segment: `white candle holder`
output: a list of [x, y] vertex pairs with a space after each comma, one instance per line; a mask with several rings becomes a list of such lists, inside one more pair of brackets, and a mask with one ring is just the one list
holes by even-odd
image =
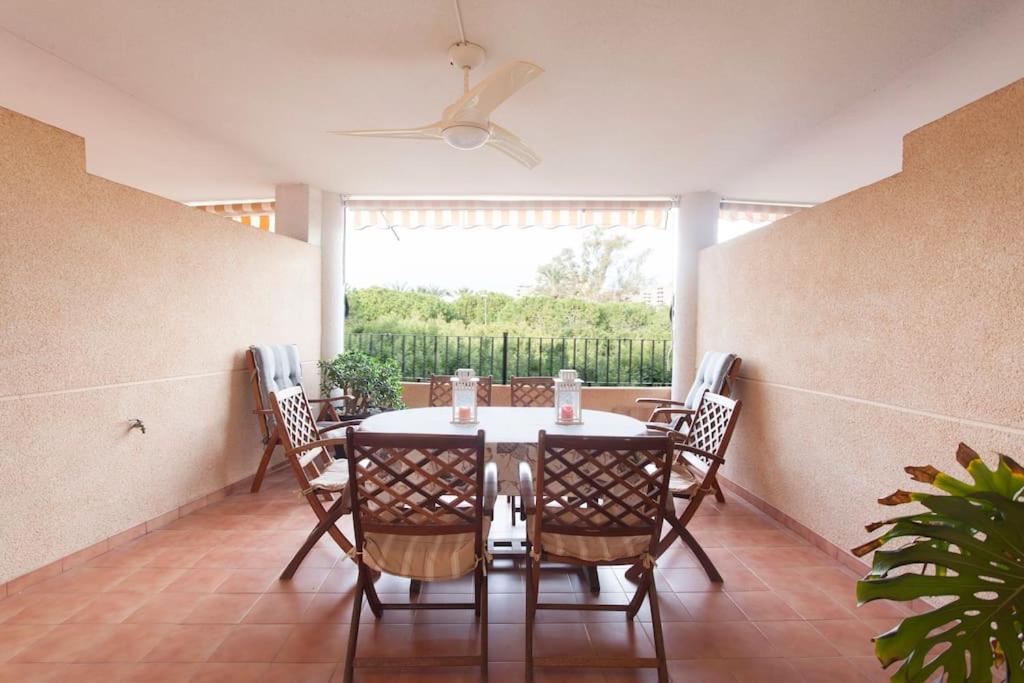
[[478, 423], [477, 410], [477, 386], [480, 378], [475, 377], [472, 369], [465, 368], [456, 370], [456, 375], [450, 378], [452, 389], [452, 424], [474, 424]]
[[555, 381], [555, 423], [562, 425], [582, 424], [581, 396], [583, 381], [579, 379], [575, 370], [569, 369], [562, 369]]

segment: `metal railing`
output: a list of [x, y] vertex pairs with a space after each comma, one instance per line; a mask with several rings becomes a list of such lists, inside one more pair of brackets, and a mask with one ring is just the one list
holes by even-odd
[[489, 375], [504, 385], [513, 376], [553, 376], [562, 368], [575, 368], [588, 386], [662, 386], [671, 384], [671, 340], [665, 339], [521, 337], [505, 333], [500, 336], [452, 336], [394, 333], [362, 332], [346, 334], [346, 350], [357, 350], [382, 359], [394, 359], [400, 366], [404, 381], [421, 381], [433, 374], [452, 374], [459, 367], [472, 367], [480, 376]]

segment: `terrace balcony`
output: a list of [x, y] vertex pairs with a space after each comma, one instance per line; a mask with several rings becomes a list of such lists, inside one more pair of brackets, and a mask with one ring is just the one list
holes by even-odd
[[[682, 682], [1016, 680], [1024, 669], [1019, 596], [1024, 447], [1024, 239], [1024, 7], [993, 1], [818, 3], [528, 3], [522, 7], [462, 0], [458, 28], [443, 27], [428, 3], [262, 3], [83, 3], [0, 3], [0, 678], [0, 681], [477, 681]], [[355, 252], [353, 235], [473, 235], [505, 231], [530, 244], [580, 228], [667, 231], [673, 238], [670, 336], [625, 329], [606, 336], [532, 336], [525, 320], [496, 335], [458, 336], [364, 332], [345, 318], [354, 259], [393, 275], [392, 250]], [[549, 70], [508, 112], [544, 153], [545, 165], [522, 171], [503, 156], [424, 143], [327, 138], [323, 131], [394, 111], [421, 111], [418, 98], [436, 85], [421, 62], [427, 46], [488, 26], [495, 59], [527, 47]], [[403, 407], [348, 420], [345, 385], [332, 392], [326, 363], [353, 349], [395, 364]], [[892, 518], [921, 507], [907, 529], [910, 552], [871, 544]], [[495, 270], [509, 257], [494, 248], [484, 260], [460, 251], [443, 265]], [[719, 242], [719, 225], [739, 215], [763, 227]]]

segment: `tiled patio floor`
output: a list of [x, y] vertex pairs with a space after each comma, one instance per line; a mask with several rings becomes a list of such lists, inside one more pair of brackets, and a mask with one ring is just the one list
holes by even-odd
[[[314, 522], [287, 471], [271, 477], [260, 495], [233, 495], [73, 570], [0, 602], [0, 681], [340, 681], [339, 661], [344, 658], [355, 569], [330, 540], [319, 544], [291, 583], [278, 582], [276, 576]], [[734, 496], [723, 506], [707, 503], [692, 528], [710, 552], [726, 580], [722, 586], [709, 583], [689, 552], [679, 547], [659, 560], [658, 573], [670, 673], [674, 681], [887, 681], [872, 655], [871, 636], [893, 625], [904, 612], [901, 605], [854, 606], [854, 575]], [[470, 612], [387, 613], [379, 623], [364, 609], [359, 653], [469, 654], [475, 650], [476, 629]], [[540, 613], [536, 654], [654, 652], [645, 608], [637, 622], [629, 623], [621, 613]], [[490, 680], [499, 682], [523, 680], [524, 620], [524, 577], [509, 561], [499, 561], [490, 573]], [[542, 575], [542, 599], [583, 602], [593, 599], [578, 573], [554, 568]], [[356, 675], [362, 681], [469, 681], [478, 679], [475, 669]], [[654, 681], [655, 672], [538, 672], [537, 681]], [[616, 571], [603, 571], [600, 600], [623, 601], [631, 585]], [[472, 591], [469, 580], [425, 586], [422, 599]], [[407, 597], [407, 581], [382, 576], [377, 588], [385, 600]], [[503, 519], [492, 532], [505, 535]]]

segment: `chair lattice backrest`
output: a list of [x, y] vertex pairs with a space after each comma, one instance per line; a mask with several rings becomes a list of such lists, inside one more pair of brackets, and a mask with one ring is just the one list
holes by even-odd
[[[704, 470], [724, 464], [724, 456], [737, 420], [740, 406], [739, 401], [705, 391], [698, 404], [685, 440], [680, 445], [684, 447], [680, 454], [682, 458], [700, 464]], [[700, 451], [700, 453], [684, 448], [691, 447]], [[709, 458], [701, 453], [709, 454], [714, 457]]]
[[360, 432], [350, 428], [348, 432], [350, 483], [358, 547], [361, 534], [368, 532], [420, 534], [466, 533], [481, 530], [484, 459], [483, 431], [473, 435], [446, 436]]
[[[452, 406], [452, 394], [451, 377], [447, 375], [431, 375], [429, 389], [429, 406], [433, 407]], [[477, 403], [481, 406], [491, 406], [492, 396], [493, 376], [481, 376], [477, 388]]]
[[[301, 386], [296, 386], [270, 393], [271, 404], [278, 424], [284, 426], [281, 430], [281, 438], [286, 451], [304, 446], [321, 438], [318, 431], [316, 421], [304, 392]], [[309, 487], [309, 481], [321, 475], [334, 459], [323, 447], [306, 450], [292, 457], [292, 466], [304, 487]]]
[[554, 407], [554, 379], [550, 377], [513, 377], [510, 381], [510, 404], [514, 407]]
[[538, 447], [537, 509], [540, 521], [540, 530], [562, 534], [605, 536], [636, 536], [651, 533], [653, 543], [661, 531], [673, 449], [671, 436], [611, 437], [585, 437], [548, 435], [541, 431]]

